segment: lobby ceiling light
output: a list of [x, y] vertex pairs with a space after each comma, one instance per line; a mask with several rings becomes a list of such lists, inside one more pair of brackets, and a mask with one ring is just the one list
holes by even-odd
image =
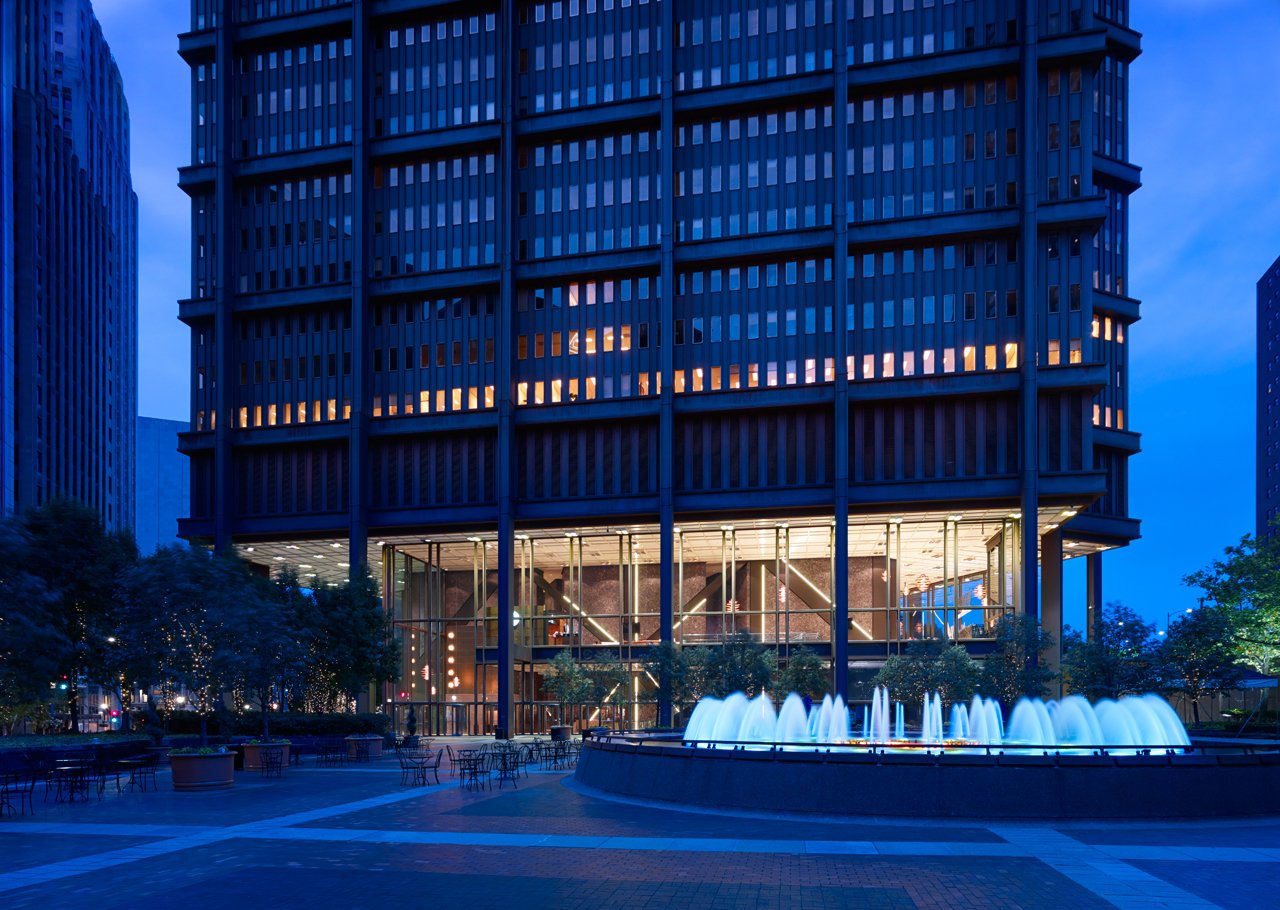
[[251, 546], [249, 546], [245, 548], [247, 552], [253, 552], [255, 551], [255, 547]]
[[298, 567], [305, 569], [309, 569], [313, 567], [310, 565], [303, 564]]
[[521, 540], [528, 540], [530, 535], [525, 534], [516, 534], [514, 539]]
[[385, 541], [377, 541], [377, 546], [381, 547], [385, 546]]
[[335, 542], [330, 544], [331, 548], [336, 549], [341, 549], [342, 544]]
[[1062, 514], [1066, 517], [1072, 517], [1077, 514], [1077, 510], [1064, 510]]
[[481, 538], [478, 536], [470, 536], [466, 539], [470, 542], [477, 543], [481, 541]]

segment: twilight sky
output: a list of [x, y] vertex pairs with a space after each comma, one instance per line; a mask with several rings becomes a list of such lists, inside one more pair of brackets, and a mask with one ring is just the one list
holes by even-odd
[[[1255, 444], [1255, 283], [1280, 252], [1280, 92], [1280, 56], [1274, 50], [1280, 27], [1280, 4], [1255, 0], [1132, 0], [1131, 22], [1143, 35], [1144, 52], [1131, 69], [1130, 159], [1143, 168], [1144, 187], [1132, 198], [1130, 230], [1130, 292], [1143, 301], [1143, 320], [1131, 331], [1130, 422], [1142, 435], [1143, 454], [1131, 459], [1130, 514], [1143, 520], [1141, 541], [1104, 556], [1104, 597], [1128, 604], [1164, 627], [1166, 615], [1194, 604], [1194, 593], [1180, 584], [1181, 576], [1208, 563], [1228, 544], [1253, 531]], [[96, 0], [95, 9], [123, 75], [132, 119], [132, 173], [140, 211], [140, 414], [182, 420], [189, 418], [188, 332], [176, 319], [176, 301], [189, 295], [189, 200], [176, 186], [176, 168], [189, 161], [189, 71], [176, 52], [176, 34], [189, 29], [189, 5], [172, 0]], [[1084, 560], [1067, 562], [1067, 624], [1083, 625]]]

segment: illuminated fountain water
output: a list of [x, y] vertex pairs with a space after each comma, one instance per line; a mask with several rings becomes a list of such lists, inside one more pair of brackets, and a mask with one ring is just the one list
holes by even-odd
[[699, 745], [732, 744], [746, 747], [770, 745], [919, 746], [1077, 749], [1103, 746], [1123, 748], [1186, 746], [1190, 743], [1182, 723], [1167, 702], [1157, 695], [1129, 696], [1116, 701], [1103, 700], [1093, 705], [1080, 696], [1069, 696], [1061, 701], [1019, 700], [1006, 723], [998, 702], [976, 695], [970, 704], [951, 704], [947, 728], [941, 693], [928, 693], [922, 701], [919, 733], [907, 736], [904, 703], [894, 700], [887, 689], [876, 687], [870, 705], [864, 707], [859, 737], [851, 730], [849, 709], [840, 697], [827, 696], [807, 710], [801, 696], [791, 693], [776, 714], [771, 696], [764, 692], [752, 700], [739, 691], [722, 700], [706, 696], [697, 704], [686, 727], [684, 741]]

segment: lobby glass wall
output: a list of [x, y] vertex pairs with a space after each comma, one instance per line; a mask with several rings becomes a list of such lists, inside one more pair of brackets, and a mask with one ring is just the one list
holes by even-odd
[[[648, 647], [660, 640], [660, 539], [657, 525], [520, 530], [515, 538], [512, 629], [517, 733], [543, 732], [559, 721], [635, 728], [655, 721], [655, 682], [641, 665]], [[911, 641], [962, 642], [990, 638], [1001, 613], [1018, 609], [1016, 512], [850, 517], [848, 562], [850, 655], [859, 661], [904, 651]], [[781, 651], [803, 645], [828, 655], [834, 622], [835, 530], [831, 516], [812, 516], [785, 521], [681, 522], [673, 532], [673, 638], [681, 647], [715, 646], [739, 631]], [[386, 549], [387, 589], [396, 625], [404, 637], [404, 667], [393, 709], [402, 731], [411, 705], [419, 732], [435, 735], [491, 732], [497, 718], [497, 540], [482, 533], [415, 542], [399, 541]], [[625, 667], [625, 681], [614, 685], [604, 703], [560, 709], [545, 686], [551, 660], [565, 648], [583, 665], [614, 657]], [[866, 693], [850, 691], [851, 700], [861, 700]]]
[[850, 643], [885, 643], [886, 654], [902, 650], [902, 643], [919, 640], [951, 642], [992, 638], [999, 615], [1021, 608], [1015, 581], [1018, 576], [1016, 543], [1020, 521], [1015, 513], [909, 515], [871, 521], [851, 517], [849, 535]]
[[833, 612], [834, 527], [830, 517], [787, 521], [682, 524], [674, 533], [677, 590], [682, 593], [674, 610], [673, 639], [684, 646], [715, 645], [736, 632], [748, 632], [757, 640], [770, 645], [830, 643]]

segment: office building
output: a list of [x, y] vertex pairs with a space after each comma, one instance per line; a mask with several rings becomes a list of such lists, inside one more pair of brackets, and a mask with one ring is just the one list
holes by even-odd
[[6, 138], [0, 153], [0, 301], [3, 341], [0, 345], [0, 452], [3, 511], [8, 514], [59, 497], [74, 497], [98, 509], [109, 529], [133, 525], [134, 449], [137, 354], [137, 202], [131, 186], [129, 112], [119, 72], [88, 0], [15, 0], [0, 7], [3, 67], [0, 76], [0, 133]]
[[1268, 267], [1257, 283], [1257, 374], [1256, 533], [1259, 537], [1273, 535], [1272, 521], [1280, 509], [1280, 399], [1280, 270], [1280, 257]]
[[136, 434], [137, 464], [136, 515], [135, 534], [140, 553], [151, 554], [158, 546], [186, 546], [187, 542], [179, 536], [178, 521], [189, 514], [190, 492], [189, 459], [178, 450], [178, 434], [188, 429], [186, 422], [154, 418], [138, 417]]
[[1126, 218], [1140, 170], [1127, 160], [1128, 66], [1141, 50], [1124, 2], [1066, 0], [580, 1], [490, 5], [290, 1], [225, 5], [199, 0], [179, 50], [192, 68], [193, 149], [180, 181], [192, 199], [193, 289], [180, 314], [192, 330], [191, 511], [182, 533], [270, 566], [295, 566], [313, 585], [335, 584], [363, 563], [382, 575], [387, 606], [405, 641], [404, 677], [373, 695], [400, 718], [409, 703], [427, 732], [542, 730], [552, 717], [542, 675], [553, 654], [614, 652], [631, 669], [627, 707], [601, 709], [628, 726], [654, 720], [653, 681], [638, 664], [655, 641], [714, 645], [740, 630], [787, 655], [804, 644], [831, 660], [833, 688], [858, 702], [879, 663], [914, 639], [954, 639], [983, 654], [999, 614], [1023, 610], [1060, 629], [1063, 557], [1088, 556], [1100, 587], [1100, 553], [1139, 536], [1127, 507], [1128, 457], [1139, 449], [1126, 403], [1129, 330], [1140, 314], [1127, 282]]

